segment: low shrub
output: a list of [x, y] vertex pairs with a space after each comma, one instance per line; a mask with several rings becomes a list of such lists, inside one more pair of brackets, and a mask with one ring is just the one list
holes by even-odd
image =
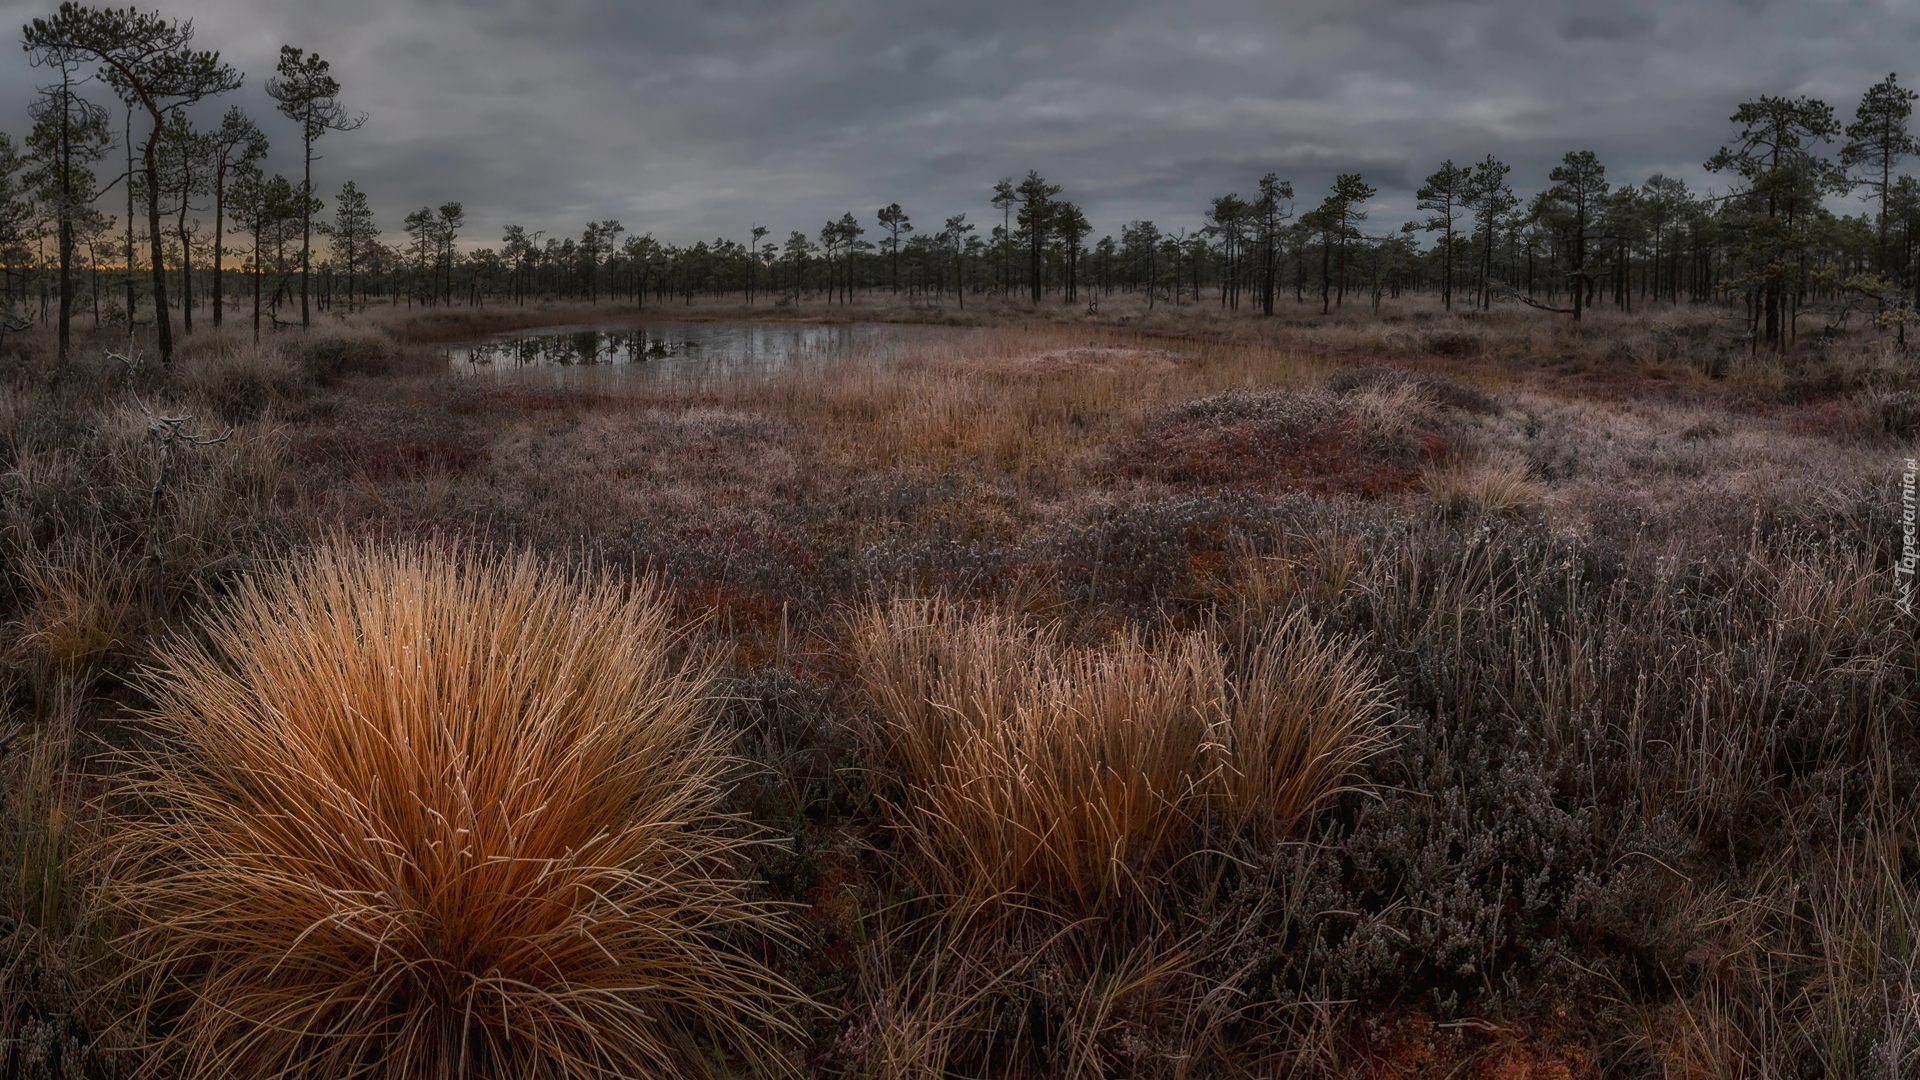
[[[1407, 354], [1426, 353], [1443, 356], [1468, 357], [1481, 355], [1488, 347], [1486, 332], [1478, 328], [1453, 325], [1421, 327], [1417, 329], [1395, 329], [1387, 331], [1378, 338], [1381, 345], [1390, 352]], [[1429, 316], [1415, 321], [1426, 322], [1432, 320]]]
[[319, 330], [292, 338], [285, 344], [290, 354], [309, 376], [324, 384], [350, 375], [378, 375], [391, 370], [399, 359], [399, 351], [391, 338], [377, 330], [366, 328], [334, 328]]
[[310, 381], [302, 367], [275, 348], [242, 347], [210, 351], [181, 360], [178, 377], [182, 388], [226, 423], [237, 424], [254, 420], [270, 408], [281, 407], [304, 396]]
[[1474, 330], [1446, 327], [1438, 327], [1421, 332], [1422, 342], [1426, 350], [1437, 355], [1450, 356], [1475, 356], [1484, 351], [1486, 343], [1483, 334]]
[[1375, 495], [1407, 489], [1417, 477], [1422, 459], [1444, 451], [1445, 439], [1432, 429], [1437, 426], [1434, 406], [1411, 384], [1376, 385], [1344, 395], [1296, 390], [1234, 390], [1187, 402], [1167, 411], [1146, 433], [1121, 447], [1114, 462], [1121, 474], [1185, 486], [1230, 487], [1270, 492], [1303, 490], [1319, 494], [1348, 493]]
[[1410, 386], [1437, 406], [1478, 414], [1498, 413], [1501, 407], [1492, 396], [1477, 389], [1444, 377], [1381, 366], [1367, 366], [1342, 369], [1329, 377], [1328, 388], [1339, 394], [1350, 394], [1371, 389]]
[[1898, 390], [1877, 395], [1873, 400], [1882, 431], [1897, 438], [1910, 439], [1920, 435], [1920, 392], [1909, 390]]

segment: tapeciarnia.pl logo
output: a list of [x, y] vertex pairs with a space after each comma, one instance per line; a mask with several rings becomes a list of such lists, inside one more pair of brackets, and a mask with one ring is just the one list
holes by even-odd
[[1920, 545], [1917, 541], [1915, 484], [1920, 465], [1914, 458], [1904, 459], [1903, 471], [1901, 475], [1902, 495], [1901, 525], [1903, 538], [1901, 555], [1895, 567], [1897, 597], [1896, 606], [1903, 615], [1911, 615], [1913, 611], [1913, 592], [1916, 567], [1920, 562]]

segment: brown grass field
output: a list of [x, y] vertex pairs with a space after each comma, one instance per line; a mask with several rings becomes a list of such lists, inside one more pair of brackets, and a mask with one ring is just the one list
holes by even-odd
[[[267, 338], [194, 333], [171, 373], [109, 359], [128, 339], [83, 332], [65, 369], [42, 332], [8, 337], [0, 378], [0, 1077], [261, 1076], [1293, 1077], [1302, 1080], [1907, 1080], [1920, 1075], [1920, 624], [1899, 606], [1903, 467], [1920, 437], [1920, 361], [1873, 331], [1756, 357], [1716, 307], [1594, 312], [1584, 326], [1533, 311], [1445, 314], [1417, 299], [1325, 317], [1287, 303], [1275, 319], [1112, 298], [1092, 312], [997, 305], [648, 309], [646, 318], [899, 322], [898, 338], [772, 374], [663, 380], [470, 378], [446, 373], [439, 344], [507, 329], [633, 318], [614, 307], [387, 310]], [[174, 446], [164, 485], [144, 404], [224, 443]]]

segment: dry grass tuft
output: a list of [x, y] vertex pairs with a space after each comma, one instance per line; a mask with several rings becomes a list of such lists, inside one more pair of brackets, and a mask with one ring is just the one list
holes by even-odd
[[505, 564], [411, 550], [334, 547], [304, 564], [244, 582], [205, 624], [205, 642], [180, 637], [164, 649], [151, 684], [168, 749], [137, 757], [148, 811], [121, 824], [126, 863], [111, 898], [137, 924], [126, 937], [165, 1062], [184, 1076], [564, 1077], [698, 1075], [722, 1052], [774, 1063], [784, 985], [731, 944], [732, 936], [778, 930], [773, 912], [746, 899], [732, 872], [743, 844], [715, 813], [725, 755], [703, 718], [703, 680], [674, 671], [666, 606], [651, 588], [545, 569], [526, 555]]
[[1375, 388], [1388, 388], [1404, 385], [1410, 386], [1438, 406], [1479, 414], [1492, 414], [1500, 411], [1500, 403], [1486, 392], [1448, 378], [1409, 371], [1404, 369], [1379, 366], [1364, 366], [1342, 369], [1328, 378], [1328, 387], [1337, 393], [1348, 394]]
[[1543, 514], [1548, 501], [1547, 489], [1531, 479], [1527, 463], [1510, 455], [1492, 454], [1477, 459], [1456, 462], [1425, 472], [1421, 483], [1436, 508], [1445, 516], [1466, 518], [1498, 516], [1524, 520], [1538, 518]]
[[1013, 358], [1002, 366], [1002, 370], [1027, 372], [1038, 375], [1087, 369], [1106, 370], [1134, 367], [1155, 370], [1169, 370], [1192, 357], [1159, 349], [1133, 348], [1106, 346], [1082, 346], [1051, 349], [1028, 356]]
[[1004, 616], [967, 620], [943, 605], [906, 603], [869, 615], [860, 637], [860, 664], [865, 684], [885, 719], [889, 756], [911, 787], [909, 814], [944, 891], [962, 894], [1017, 894], [1088, 910], [1103, 909], [1181, 849], [1212, 775], [1221, 709], [1219, 656], [1202, 641], [1188, 636], [1158, 654], [1132, 635], [1103, 650], [1065, 650], [1056, 631], [1027, 627]]
[[1641, 1021], [1662, 1076], [1696, 1078], [1798, 1074], [1873, 1080], [1920, 1075], [1920, 900], [1899, 861], [1894, 833], [1912, 828], [1911, 810], [1892, 829], [1872, 828], [1860, 841], [1837, 846], [1796, 876], [1770, 866], [1740, 895], [1713, 894], [1698, 899], [1703, 913], [1721, 932], [1698, 947], [1700, 975], [1690, 996]]
[[313, 378], [324, 384], [348, 375], [377, 375], [391, 371], [400, 358], [400, 352], [391, 336], [371, 327], [340, 326], [315, 330], [289, 339], [285, 346], [292, 358]]
[[1408, 353], [1426, 352], [1442, 356], [1477, 356], [1488, 349], [1487, 334], [1470, 326], [1451, 325], [1430, 327], [1418, 330], [1390, 330], [1381, 335], [1381, 344], [1391, 351]]
[[1298, 618], [1269, 631], [1243, 630], [1224, 652], [1212, 631], [1178, 634], [1155, 646], [1132, 632], [1101, 648], [1068, 648], [1058, 630], [1002, 615], [967, 617], [951, 605], [935, 601], [899, 603], [867, 614], [855, 638], [859, 675], [884, 724], [879, 756], [907, 785], [904, 810], [923, 847], [939, 889], [975, 897], [1018, 896], [1077, 912], [1101, 912], [1140, 890], [1172, 861], [1209, 843], [1208, 823], [1218, 821], [1269, 835], [1291, 831], [1377, 747], [1380, 694], [1354, 650], [1331, 650]]
[[1384, 747], [1386, 706], [1383, 693], [1357, 642], [1339, 648], [1324, 641], [1301, 609], [1265, 627], [1250, 620], [1234, 624], [1222, 635], [1227, 662], [1225, 688], [1225, 757], [1219, 783], [1228, 806], [1251, 822], [1257, 835], [1283, 835], [1296, 832], [1329, 795], [1343, 788], [1364, 760]]
[[308, 389], [307, 373], [281, 350], [241, 344], [231, 338], [223, 347], [202, 349], [192, 356], [183, 357], [177, 372], [181, 387], [226, 423], [242, 423], [253, 420], [269, 409], [299, 399]]
[[86, 798], [87, 780], [77, 766], [83, 757], [75, 727], [85, 696], [80, 686], [70, 683], [57, 690], [33, 728], [0, 725], [0, 1076], [54, 1078], [114, 1076], [116, 1000], [96, 992], [94, 973], [100, 950], [92, 901], [100, 868], [82, 856], [95, 838], [99, 816]]
[[45, 551], [23, 546], [15, 551], [15, 568], [25, 588], [24, 616], [13, 628], [11, 651], [16, 662], [29, 669], [37, 683], [78, 678], [106, 661], [111, 653], [127, 644], [136, 632], [139, 616], [134, 602], [138, 573], [137, 563], [100, 542], [72, 538]]
[[1880, 429], [1898, 439], [1911, 439], [1920, 434], [1920, 393], [1912, 390], [1899, 390], [1886, 392], [1871, 396], [1869, 401], [1877, 415]]

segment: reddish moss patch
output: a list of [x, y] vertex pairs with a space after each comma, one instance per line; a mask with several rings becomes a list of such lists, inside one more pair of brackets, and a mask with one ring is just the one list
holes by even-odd
[[389, 439], [367, 436], [351, 436], [334, 430], [308, 434], [295, 440], [295, 455], [301, 463], [347, 473], [357, 473], [375, 480], [402, 480], [438, 472], [458, 474], [467, 472], [490, 459], [486, 450], [451, 440], [433, 437]]
[[781, 604], [766, 591], [735, 588], [716, 582], [685, 584], [673, 590], [676, 615], [687, 622], [708, 618], [725, 631], [729, 663], [736, 668], [749, 670], [765, 666], [777, 660], [779, 631], [782, 615]]
[[1391, 1019], [1357, 1023], [1352, 1030], [1350, 1049], [1361, 1064], [1358, 1074], [1371, 1080], [1423, 1080], [1428, 1077], [1461, 1077], [1470, 1080], [1598, 1080], [1597, 1056], [1588, 1048], [1569, 1041], [1560, 1033], [1517, 1025], [1505, 1025], [1475, 1020], [1439, 1024], [1424, 1016], [1400, 1016]]
[[1878, 418], [1853, 401], [1827, 401], [1813, 404], [1788, 407], [1781, 412], [1783, 426], [1791, 433], [1800, 435], [1844, 437], [1872, 433], [1878, 426]]
[[1344, 420], [1304, 428], [1262, 421], [1221, 424], [1196, 421], [1172, 424], [1130, 444], [1118, 456], [1116, 464], [1119, 474], [1182, 486], [1242, 488], [1271, 493], [1302, 491], [1320, 495], [1344, 493], [1374, 496], [1410, 490], [1419, 480], [1423, 466], [1446, 457], [1448, 441], [1438, 433], [1421, 432], [1408, 447], [1382, 447], [1371, 443]]
[[[1238, 390], [1185, 403], [1167, 412], [1157, 425], [1119, 450], [1109, 466], [1117, 475], [1186, 487], [1276, 494], [1288, 492], [1374, 496], [1405, 491], [1418, 482], [1423, 468], [1448, 456], [1448, 440], [1435, 429], [1445, 426], [1439, 409], [1428, 396], [1387, 394], [1368, 400], [1355, 393], [1285, 390]], [[1371, 383], [1357, 390], [1372, 393]]]
[[450, 404], [453, 411], [464, 415], [531, 412], [559, 410], [577, 402], [558, 388], [526, 386], [503, 385], [468, 388], [457, 394]]
[[804, 593], [806, 581], [818, 570], [818, 552], [780, 531], [737, 525], [719, 525], [677, 529], [654, 546], [648, 555], [672, 582], [678, 613], [688, 620], [708, 618], [734, 642], [734, 665], [750, 669], [781, 662], [783, 633], [789, 646], [799, 646], [805, 614], [795, 601]]

